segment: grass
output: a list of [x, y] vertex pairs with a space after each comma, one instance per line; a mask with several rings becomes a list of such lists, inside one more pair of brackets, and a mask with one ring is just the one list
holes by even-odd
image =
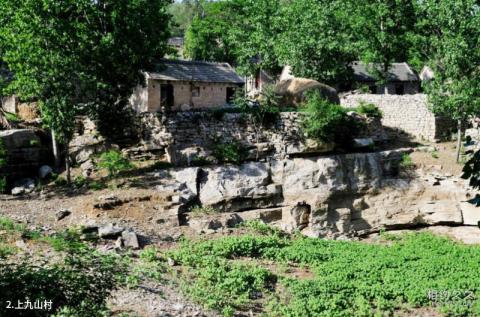
[[405, 169], [409, 169], [414, 167], [415, 165], [410, 155], [405, 153], [405, 154], [402, 155], [402, 158], [400, 162], [400, 167], [404, 168]]
[[[215, 240], [185, 241], [181, 247], [166, 254], [182, 266], [183, 290], [194, 299], [205, 306], [222, 312], [224, 316], [231, 316], [236, 311], [245, 311], [260, 306], [266, 316], [389, 316], [403, 307], [426, 307], [438, 304], [438, 309], [447, 316], [477, 316], [480, 312], [480, 305], [477, 299], [480, 294], [480, 279], [478, 273], [480, 266], [480, 247], [464, 245], [426, 233], [397, 236], [389, 235], [385, 236], [389, 243], [382, 244], [330, 241], [300, 237], [286, 237], [274, 232], [266, 233], [261, 227], [262, 231], [239, 236], [230, 236]], [[304, 267], [313, 273], [313, 277], [303, 279], [292, 276], [276, 275], [263, 265], [267, 261], [280, 266]], [[432, 302], [428, 292], [458, 294], [454, 299]], [[476, 297], [469, 300], [467, 296]]]
[[208, 215], [217, 214], [221, 212], [212, 207], [206, 206], [200, 206], [196, 205], [198, 206], [193, 206], [190, 210], [189, 215], [194, 218], [196, 217], [200, 217], [204, 215]]

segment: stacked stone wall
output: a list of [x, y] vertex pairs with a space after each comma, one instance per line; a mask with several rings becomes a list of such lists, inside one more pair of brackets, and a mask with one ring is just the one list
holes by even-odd
[[[267, 157], [282, 158], [292, 155], [298, 155], [308, 153], [319, 153], [328, 151], [333, 149], [323, 144], [319, 144], [305, 138], [301, 125], [301, 113], [295, 112], [286, 112], [280, 113], [279, 117], [271, 123], [262, 126], [254, 123], [248, 115], [237, 113], [228, 113], [220, 114], [212, 112], [179, 112], [175, 113], [146, 113], [141, 115], [143, 146], [148, 150], [158, 150], [163, 149], [170, 157], [170, 161], [181, 165], [186, 163], [193, 157], [208, 157], [216, 145], [223, 143], [240, 142], [250, 153], [254, 157], [258, 158]], [[386, 141], [386, 136], [379, 121], [366, 119], [367, 123], [365, 131], [360, 132], [360, 137], [370, 137], [375, 141]]]
[[383, 114], [382, 124], [387, 127], [399, 130], [405, 132], [416, 139], [432, 141], [437, 141], [448, 135], [454, 126], [454, 122], [446, 118], [437, 116], [433, 114], [429, 107], [426, 94], [404, 95], [385, 95], [363, 94], [344, 95], [341, 99], [342, 106], [347, 107], [357, 107], [361, 102], [372, 103], [379, 107]]

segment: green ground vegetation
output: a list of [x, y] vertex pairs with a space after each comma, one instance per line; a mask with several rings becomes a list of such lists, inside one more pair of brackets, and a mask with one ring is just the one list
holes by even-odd
[[[438, 305], [437, 309], [447, 316], [477, 316], [480, 312], [480, 306], [477, 299], [480, 294], [480, 280], [477, 276], [480, 265], [480, 247], [463, 245], [428, 233], [408, 234], [400, 236], [384, 235], [382, 244], [330, 241], [300, 237], [283, 236], [262, 226], [255, 226], [254, 232], [239, 236], [231, 236], [209, 241], [185, 241], [181, 247], [168, 255], [182, 266], [183, 288], [187, 294], [207, 307], [220, 311], [226, 316], [232, 316], [235, 311], [242, 310], [259, 309], [267, 316], [391, 316], [395, 312], [406, 307], [415, 308]], [[285, 273], [293, 269], [308, 273], [301, 277]], [[439, 294], [447, 294], [451, 297], [440, 297]]]

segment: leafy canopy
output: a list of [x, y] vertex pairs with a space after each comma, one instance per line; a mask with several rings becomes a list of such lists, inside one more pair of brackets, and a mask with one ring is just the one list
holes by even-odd
[[127, 99], [136, 85], [143, 82], [141, 70], [152, 67], [155, 60], [162, 58], [167, 49], [168, 27], [170, 19], [167, 8], [171, 0], [129, 0], [125, 1], [103, 0], [99, 1], [81, 0], [68, 0], [59, 2], [55, 0], [5, 0], [0, 3], [0, 46], [1, 58], [14, 75], [13, 81], [7, 87], [7, 92], [14, 92], [24, 99], [36, 99], [40, 101], [43, 118], [48, 125], [55, 130], [58, 137], [64, 141], [70, 139], [73, 131], [73, 118], [81, 110], [87, 110], [100, 124], [101, 131], [115, 133], [122, 129], [115, 129], [120, 121], [118, 116], [127, 104]]

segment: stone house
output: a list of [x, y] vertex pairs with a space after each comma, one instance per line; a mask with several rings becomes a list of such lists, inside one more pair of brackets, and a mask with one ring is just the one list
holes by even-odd
[[181, 111], [205, 109], [222, 107], [230, 101], [236, 90], [244, 86], [244, 81], [228, 63], [215, 63], [195, 61], [171, 60], [163, 60], [158, 71], [145, 72], [146, 80], [145, 86], [138, 86], [130, 98], [130, 105], [138, 112]]
[[388, 72], [388, 77], [386, 85], [378, 85], [378, 80], [370, 72], [372, 65], [367, 65], [360, 62], [353, 62], [352, 67], [354, 73], [353, 78], [353, 83], [348, 83], [347, 87], [344, 85], [340, 85], [341, 90], [350, 90], [354, 88], [368, 87], [370, 93], [375, 94], [401, 95], [408, 94], [416, 94], [420, 92], [420, 79], [416, 73], [411, 69], [407, 63], [392, 63]]

